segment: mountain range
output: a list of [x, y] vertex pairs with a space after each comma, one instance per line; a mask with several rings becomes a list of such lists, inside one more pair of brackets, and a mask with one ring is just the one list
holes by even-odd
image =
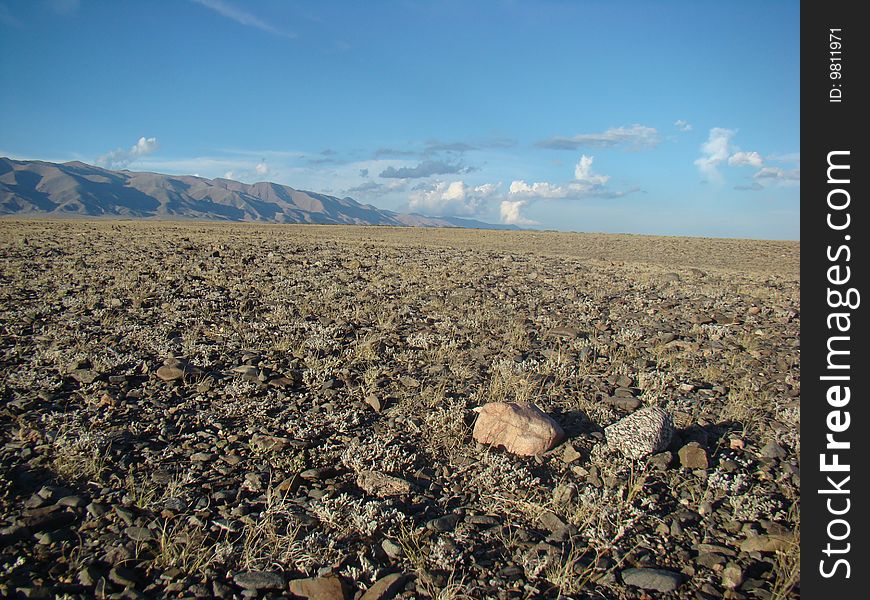
[[492, 229], [518, 229], [512, 225], [494, 225], [475, 220], [452, 217], [432, 217], [409, 213], [399, 213], [360, 203], [349, 197], [340, 198], [268, 182], [249, 184], [222, 178], [211, 179], [195, 176], [179, 176], [154, 173], [111, 170], [77, 161], [62, 163], [16, 160], [0, 157], [0, 215], [33, 215], [168, 219], [190, 219], [261, 222], [487, 228]]

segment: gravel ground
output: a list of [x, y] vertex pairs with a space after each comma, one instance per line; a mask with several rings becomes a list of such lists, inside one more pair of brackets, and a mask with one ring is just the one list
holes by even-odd
[[[580, 234], [387, 228], [1, 220], [0, 230], [0, 596], [77, 598], [214, 597], [425, 598], [787, 598], [799, 596], [799, 243]], [[567, 439], [542, 456], [520, 457], [473, 442], [474, 408], [493, 401], [533, 403], [561, 424]], [[659, 407], [672, 416], [675, 432], [667, 450], [634, 460], [605, 436], [605, 428], [646, 407]]]

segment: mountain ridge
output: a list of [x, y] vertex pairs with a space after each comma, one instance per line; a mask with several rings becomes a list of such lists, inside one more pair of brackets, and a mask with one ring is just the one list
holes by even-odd
[[168, 175], [159, 173], [108, 169], [78, 161], [59, 163], [35, 160], [16, 160], [0, 156], [0, 216], [33, 215], [106, 218], [212, 220], [250, 222], [377, 225], [503, 229], [520, 229], [512, 225], [500, 225], [456, 217], [432, 217], [411, 213], [400, 213], [361, 203], [350, 197], [341, 198], [266, 181], [249, 184], [223, 178], [210, 179], [192, 175]]

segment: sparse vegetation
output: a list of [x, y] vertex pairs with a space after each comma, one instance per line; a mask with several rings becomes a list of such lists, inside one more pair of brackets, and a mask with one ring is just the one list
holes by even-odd
[[[390, 574], [407, 574], [397, 593], [399, 598], [635, 598], [644, 593], [621, 580], [624, 569], [654, 567], [683, 578], [671, 598], [726, 593], [723, 564], [746, 579], [732, 586], [745, 599], [800, 596], [798, 544], [750, 553], [740, 551], [743, 540], [762, 533], [799, 540], [799, 246], [793, 243], [651, 238], [554, 233], [189, 223], [0, 221], [0, 390], [6, 410], [0, 417], [0, 526], [14, 533], [18, 523], [32, 522], [41, 542], [12, 536], [0, 554], [0, 596], [34, 584], [51, 590], [84, 577], [86, 594], [121, 594], [125, 567], [138, 593], [166, 598], [200, 585], [197, 594], [239, 596], [246, 572], [265, 572], [284, 594], [290, 580], [334, 575], [359, 592]], [[521, 458], [473, 442], [474, 408], [492, 401], [533, 403], [561, 423], [568, 441], [542, 456]], [[645, 406], [664, 407], [673, 417], [678, 433], [667, 452], [633, 461], [605, 444], [604, 427]], [[691, 441], [700, 447], [708, 467], [682, 466], [679, 451]], [[389, 483], [382, 489], [362, 481], [371, 471]], [[40, 531], [41, 510], [56, 519]]]

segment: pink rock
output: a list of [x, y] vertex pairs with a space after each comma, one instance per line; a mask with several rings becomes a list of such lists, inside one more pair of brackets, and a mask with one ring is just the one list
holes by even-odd
[[494, 402], [475, 409], [479, 414], [473, 430], [473, 438], [480, 443], [502, 448], [514, 454], [527, 456], [541, 454], [549, 450], [562, 441], [565, 436], [563, 429], [557, 422], [534, 405], [523, 405], [515, 403]]

